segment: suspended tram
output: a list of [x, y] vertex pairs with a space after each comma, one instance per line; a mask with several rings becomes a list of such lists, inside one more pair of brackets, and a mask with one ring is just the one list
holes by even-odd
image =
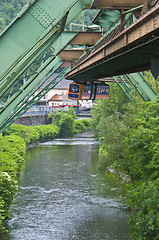
[[99, 83], [97, 84], [81, 84], [73, 82], [75, 83], [69, 83], [68, 93], [68, 97], [69, 99], [80, 100], [88, 100], [103, 99], [107, 99], [109, 95], [110, 87], [108, 84]]

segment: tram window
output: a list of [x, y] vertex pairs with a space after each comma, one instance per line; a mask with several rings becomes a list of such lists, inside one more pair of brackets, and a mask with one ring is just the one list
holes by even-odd
[[79, 85], [73, 84], [71, 84], [69, 90], [69, 92], [74, 93], [79, 93]]
[[109, 93], [109, 87], [107, 86], [97, 86], [97, 94], [102, 95], [108, 95]]
[[90, 99], [92, 88], [92, 86], [90, 85], [84, 85], [83, 89], [82, 98], [82, 99], [86, 100]]
[[96, 91], [96, 99], [107, 99], [109, 94], [109, 89], [110, 89], [109, 85], [100, 85], [102, 86], [98, 85]]
[[68, 97], [69, 99], [73, 99], [77, 100], [78, 99], [82, 99], [82, 97], [83, 85], [74, 83], [70, 83], [69, 85], [68, 92]]

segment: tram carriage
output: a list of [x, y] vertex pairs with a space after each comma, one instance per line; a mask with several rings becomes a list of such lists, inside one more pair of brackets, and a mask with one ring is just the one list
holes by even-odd
[[68, 98], [78, 100], [86, 100], [103, 99], [107, 99], [109, 95], [110, 87], [108, 84], [89, 84], [91, 85], [87, 84], [70, 83], [69, 85], [68, 92]]
[[69, 84], [68, 93], [68, 98], [71, 99], [79, 100], [82, 99], [83, 87], [83, 85], [75, 83], [71, 83]]

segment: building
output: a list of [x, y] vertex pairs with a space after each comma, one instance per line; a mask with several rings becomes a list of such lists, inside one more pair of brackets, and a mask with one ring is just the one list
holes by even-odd
[[73, 100], [69, 99], [68, 100], [67, 93], [65, 94], [56, 94], [51, 98], [48, 100], [48, 106], [52, 108], [54, 110], [68, 110], [70, 106], [73, 106], [75, 110], [76, 113], [80, 112], [79, 111], [79, 105], [77, 100]]

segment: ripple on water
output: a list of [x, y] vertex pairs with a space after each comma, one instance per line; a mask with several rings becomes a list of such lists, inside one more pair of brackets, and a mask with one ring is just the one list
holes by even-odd
[[87, 145], [98, 144], [97, 140], [96, 142], [94, 138], [81, 138], [77, 137], [79, 138], [59, 138], [51, 141], [40, 143], [39, 142], [39, 146], [47, 147], [57, 145]]
[[[12, 219], [9, 222], [9, 237], [1, 240], [108, 240], [129, 240], [129, 235], [128, 226], [126, 220], [129, 214], [123, 211], [122, 203], [120, 195], [120, 189], [114, 179], [110, 181], [101, 175], [95, 166], [98, 155], [89, 145], [95, 146], [98, 143], [92, 138], [86, 138], [84, 136], [71, 139], [58, 139], [44, 143], [40, 143], [38, 148], [28, 150], [28, 155], [26, 154], [26, 161], [25, 168], [22, 175], [19, 191], [13, 205], [14, 210]], [[72, 144], [72, 147], [65, 147]], [[65, 145], [60, 147], [57, 145]]]

